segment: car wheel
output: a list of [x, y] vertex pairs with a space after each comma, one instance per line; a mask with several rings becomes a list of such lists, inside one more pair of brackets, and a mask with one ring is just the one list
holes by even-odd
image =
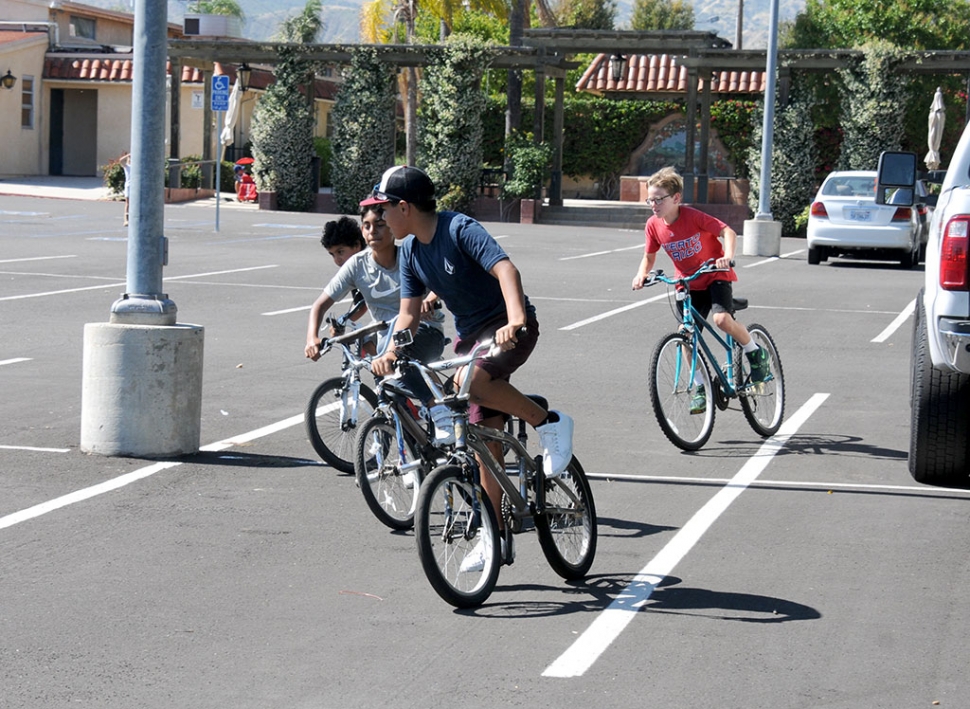
[[807, 260], [809, 265], [818, 265], [821, 261], [821, 251], [820, 247], [809, 247], [808, 252]]
[[916, 302], [911, 363], [911, 436], [908, 462], [911, 475], [917, 482], [934, 485], [966, 485], [969, 481], [967, 467], [970, 449], [970, 376], [959, 373], [943, 372], [933, 367], [929, 351], [922, 292]]
[[918, 264], [919, 258], [919, 253], [918, 240], [912, 249], [904, 254], [900, 259], [900, 264], [903, 269], [912, 269]]

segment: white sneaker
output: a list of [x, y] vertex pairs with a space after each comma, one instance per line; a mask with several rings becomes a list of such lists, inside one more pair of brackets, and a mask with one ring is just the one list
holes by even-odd
[[446, 445], [455, 443], [455, 435], [453, 417], [451, 410], [445, 404], [438, 404], [430, 408], [430, 413], [435, 429], [435, 445]]
[[461, 564], [459, 571], [461, 573], [473, 573], [482, 571], [485, 566], [485, 540], [483, 536], [479, 534], [477, 543], [473, 549], [467, 553]]
[[559, 411], [555, 411], [559, 416], [559, 421], [545, 424], [536, 428], [543, 450], [543, 464], [545, 477], [558, 477], [564, 473], [572, 457], [572, 443], [574, 424], [572, 418]]

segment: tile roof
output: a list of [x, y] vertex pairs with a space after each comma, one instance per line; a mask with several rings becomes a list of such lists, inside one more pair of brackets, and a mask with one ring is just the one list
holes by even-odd
[[[670, 55], [650, 55], [636, 54], [627, 56], [624, 75], [618, 82], [613, 80], [610, 69], [610, 54], [599, 54], [591, 63], [576, 86], [577, 91], [588, 92], [601, 95], [607, 93], [635, 93], [639, 94], [686, 93], [688, 88], [687, 67], [677, 64], [677, 57]], [[715, 94], [742, 94], [763, 93], [765, 88], [765, 72], [751, 71], [724, 71], [712, 73], [711, 91]], [[698, 83], [698, 91], [703, 90], [705, 79], [701, 78]]]
[[[45, 56], [44, 78], [50, 80], [66, 80], [108, 82], [130, 82], [133, 78], [132, 67], [133, 55], [77, 55], [52, 53]], [[273, 74], [269, 69], [254, 68], [249, 83], [250, 89], [265, 90], [273, 81]], [[336, 94], [337, 86], [335, 82], [324, 79], [317, 79], [315, 83], [315, 99], [332, 100]], [[204, 80], [203, 70], [183, 64], [181, 72], [181, 84], [202, 84]], [[235, 82], [237, 66], [215, 62], [213, 68], [213, 75], [227, 75]], [[171, 63], [167, 62], [166, 74], [171, 74]]]
[[42, 37], [46, 38], [48, 35], [47, 31], [41, 32], [20, 31], [12, 30], [2, 30], [0, 33], [0, 44], [12, 43], [32, 38]]

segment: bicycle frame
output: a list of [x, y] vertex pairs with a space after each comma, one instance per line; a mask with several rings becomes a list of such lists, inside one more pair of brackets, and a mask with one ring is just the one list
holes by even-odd
[[[697, 365], [697, 358], [702, 351], [721, 384], [726, 395], [732, 397], [738, 394], [734, 381], [728, 377], [725, 372], [734, 372], [734, 338], [728, 334], [722, 335], [693, 307], [689, 291], [678, 292], [677, 296], [683, 307], [682, 324], [691, 334], [692, 361], [689, 381], [693, 381]], [[723, 365], [715, 354], [701, 332], [705, 329], [726, 352], [726, 356]]]

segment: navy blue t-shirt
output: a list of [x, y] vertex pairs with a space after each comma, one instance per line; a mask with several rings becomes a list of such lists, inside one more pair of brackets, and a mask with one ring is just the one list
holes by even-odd
[[[401, 298], [424, 297], [430, 289], [439, 296], [454, 316], [457, 334], [460, 339], [468, 339], [478, 333], [485, 325], [507, 313], [506, 306], [499, 281], [488, 272], [500, 261], [509, 257], [480, 223], [463, 214], [452, 212], [440, 212], [433, 240], [427, 245], [410, 236], [401, 244], [400, 256]], [[527, 314], [535, 318], [534, 309], [526, 296], [525, 302]]]

